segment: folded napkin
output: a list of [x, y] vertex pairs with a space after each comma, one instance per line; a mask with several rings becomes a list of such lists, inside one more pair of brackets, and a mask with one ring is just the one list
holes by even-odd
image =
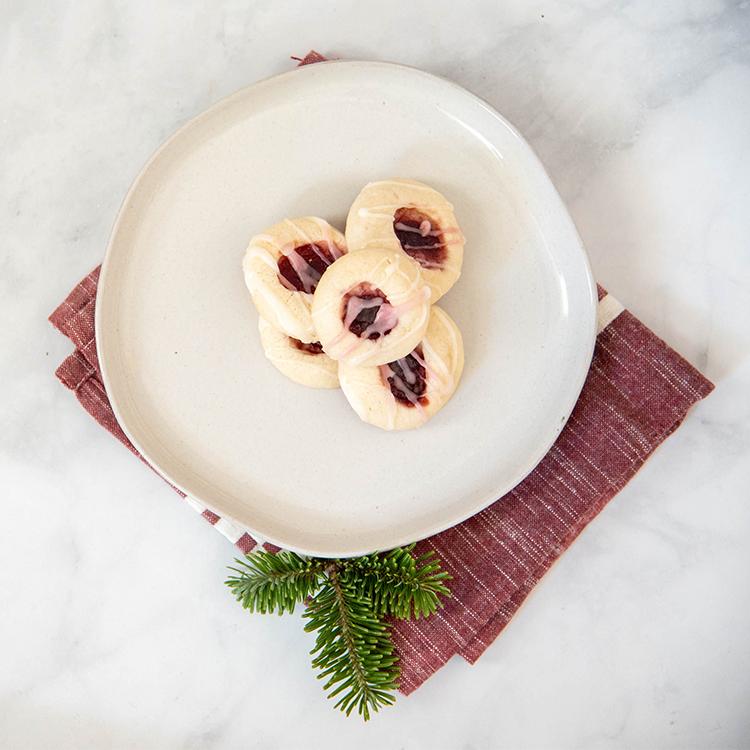
[[[592, 365], [576, 407], [553, 447], [526, 480], [485, 510], [458, 525], [419, 543], [418, 550], [434, 549], [453, 579], [444, 608], [426, 620], [395, 622], [393, 637], [401, 659], [401, 691], [408, 695], [457, 653], [473, 664], [500, 633], [542, 576], [600, 510], [633, 476], [660, 443], [680, 425], [690, 407], [710, 393], [713, 385], [600, 287], [598, 308], [599, 328]], [[76, 350], [60, 364], [55, 375], [70, 389], [95, 420], [138, 455], [117, 422], [102, 382], [95, 342], [94, 311], [99, 273], [98, 267], [83, 279], [49, 318], [53, 325], [72, 340]], [[230, 519], [222, 518], [188, 497], [184, 498], [244, 553], [260, 544], [275, 550]], [[312, 52], [302, 62], [316, 62], [324, 58]]]

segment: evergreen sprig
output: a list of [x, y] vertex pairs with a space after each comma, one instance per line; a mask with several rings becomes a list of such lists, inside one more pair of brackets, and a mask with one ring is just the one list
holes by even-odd
[[246, 555], [244, 561], [234, 560], [239, 567], [229, 569], [236, 574], [225, 581], [243, 607], [251, 612], [267, 613], [276, 612], [280, 615], [294, 611], [296, 604], [303, 602], [318, 589], [324, 574], [324, 561], [311, 558], [305, 558], [288, 551], [281, 551], [275, 554], [264, 551], [258, 551]]
[[434, 613], [440, 605], [440, 595], [450, 595], [445, 582], [450, 579], [449, 574], [441, 569], [440, 562], [431, 550], [415, 558], [412, 554], [413, 544], [405, 548], [397, 548], [386, 553], [377, 553], [343, 561], [344, 573], [354, 586], [357, 592], [371, 601], [376, 612], [381, 615], [390, 615], [402, 619], [426, 617]]
[[335, 706], [349, 715], [355, 709], [366, 720], [380, 708], [394, 703], [399, 674], [398, 660], [390, 635], [391, 624], [386, 618], [409, 619], [429, 616], [442, 606], [441, 597], [451, 595], [446, 584], [450, 577], [431, 550], [416, 557], [412, 553], [414, 545], [385, 552], [344, 559], [307, 558], [289, 551], [274, 553], [260, 550], [249, 553], [230, 570], [233, 574], [226, 582], [241, 605], [252, 612], [281, 614], [294, 611], [296, 604], [306, 603], [305, 630], [317, 634], [312, 654], [312, 667], [318, 670], [318, 679], [325, 679], [324, 689], [330, 698], [339, 697]]

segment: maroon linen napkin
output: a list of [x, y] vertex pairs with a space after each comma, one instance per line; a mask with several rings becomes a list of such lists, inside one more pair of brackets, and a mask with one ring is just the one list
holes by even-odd
[[[690, 407], [711, 392], [713, 385], [665, 343], [600, 289], [600, 325], [609, 322], [598, 335], [591, 368], [578, 402], [558, 440], [537, 467], [521, 484], [482, 512], [452, 528], [419, 543], [418, 548], [433, 548], [453, 577], [452, 594], [444, 608], [427, 620], [395, 623], [394, 639], [402, 661], [401, 691], [409, 694], [456, 653], [473, 663], [504, 628], [541, 577], [604, 505], [628, 482], [658, 445], [680, 425]], [[53, 325], [72, 340], [76, 350], [60, 364], [55, 375], [70, 389], [93, 418], [138, 456], [117, 422], [101, 380], [94, 335], [94, 310], [99, 272], [98, 267], [83, 279], [49, 318]], [[198, 508], [210, 523], [226, 533], [243, 553], [255, 548], [257, 542], [244, 530], [227, 533], [224, 520], [210, 510]]]
[[401, 686], [406, 694], [417, 687], [457, 652], [473, 664], [504, 628], [541, 577], [605, 505], [631, 479], [655, 449], [681, 424], [690, 407], [713, 391], [713, 384], [599, 287], [599, 328], [592, 364], [578, 402], [557, 441], [536, 468], [523, 482], [491, 506], [463, 523], [420, 543], [419, 547], [434, 549], [454, 578], [451, 598], [440, 612], [425, 622], [398, 622], [395, 642], [407, 667]]
[[[541, 577], [612, 497], [631, 479], [653, 451], [680, 425], [690, 407], [710, 393], [713, 385], [603, 290], [599, 288], [599, 331], [591, 368], [576, 407], [553, 447], [529, 476], [513, 490], [476, 516], [418, 544], [419, 549], [433, 548], [453, 577], [451, 595], [443, 609], [427, 620], [395, 623], [393, 638], [401, 658], [401, 692], [411, 693], [456, 653], [473, 663], [501, 632]], [[72, 340], [76, 350], [60, 364], [55, 375], [70, 389], [95, 420], [138, 456], [117, 422], [102, 382], [95, 342], [94, 311], [99, 273], [98, 267], [83, 279], [49, 318], [53, 325]], [[246, 530], [187, 499], [209, 522], [231, 539], [243, 553], [253, 549], [258, 543]], [[316, 62], [324, 58], [312, 52], [302, 62]]]

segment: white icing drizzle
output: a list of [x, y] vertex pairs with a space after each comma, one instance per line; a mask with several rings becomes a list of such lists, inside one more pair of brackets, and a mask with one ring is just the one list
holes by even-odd
[[[422, 221], [419, 227], [414, 227], [410, 225], [399, 222], [395, 223], [394, 230], [403, 231], [418, 234], [423, 237], [429, 236], [438, 237], [441, 235], [447, 235], [456, 233], [460, 234], [460, 230], [456, 227], [448, 227], [444, 229], [439, 229], [432, 230], [431, 223], [426, 219]], [[460, 236], [442, 243], [431, 245], [428, 249], [446, 246], [460, 242], [463, 238]]]
[[[322, 275], [296, 250], [296, 246], [290, 245], [282, 247], [275, 241], [276, 245], [289, 260], [303, 287], [303, 290], [299, 290], [279, 273], [280, 284], [291, 291], [312, 294]], [[325, 254], [317, 242], [312, 239], [297, 223], [285, 218], [285, 223], [292, 228], [295, 233], [303, 239], [304, 243], [310, 246], [314, 252], [327, 267], [332, 263], [331, 259]], [[341, 256], [338, 246], [334, 243], [330, 233], [330, 225], [317, 217], [313, 219], [318, 225], [324, 238], [325, 243], [334, 260]]]
[[274, 236], [269, 234], [261, 234], [254, 236], [251, 242], [251, 245], [255, 245], [256, 242], [265, 242], [274, 246], [280, 247], [278, 239]]
[[[386, 303], [381, 297], [366, 299], [357, 296], [353, 296], [348, 299], [341, 331], [336, 335], [329, 345], [329, 349], [334, 349], [349, 336], [354, 337], [354, 341], [340, 354], [341, 359], [347, 357], [364, 341], [369, 339], [370, 334], [378, 334], [376, 339], [380, 338], [387, 332], [392, 330], [398, 324], [398, 316], [396, 310], [390, 303]], [[348, 329], [362, 311], [374, 307], [378, 308], [374, 319], [363, 331], [361, 335], [357, 336]], [[344, 296], [358, 286], [356, 285], [346, 291]]]
[[427, 391], [437, 390], [441, 394], [447, 394], [451, 392], [454, 384], [454, 380], [446, 362], [440, 357], [430, 344], [427, 337], [421, 342], [423, 357], [421, 357], [415, 352], [411, 353], [415, 358], [425, 369], [428, 375], [428, 386]]
[[[397, 209], [409, 207], [408, 202], [398, 202], [394, 203], [379, 204], [369, 207], [365, 206], [358, 208], [357, 213], [360, 218], [366, 218], [370, 216], [386, 218], [392, 218]], [[417, 210], [420, 210], [418, 206], [411, 206]], [[429, 206], [424, 210], [429, 211]]]
[[[447, 394], [451, 393], [455, 386], [455, 382], [452, 371], [447, 362], [440, 357], [431, 344], [429, 336], [426, 336], [421, 344], [425, 362], [423, 366], [428, 367], [427, 363], [429, 360], [429, 366], [436, 384], [439, 382], [443, 386], [442, 390]], [[431, 313], [439, 320], [444, 331], [449, 333], [451, 341], [448, 352], [456, 352], [458, 348], [458, 342], [455, 329], [441, 309], [434, 307]]]
[[331, 264], [332, 261], [330, 259], [324, 252], [320, 244], [314, 242], [311, 246], [316, 256], [326, 264], [326, 267]]
[[[399, 314], [404, 314], [413, 309], [419, 306], [424, 302], [428, 300], [431, 295], [431, 291], [428, 286], [424, 286], [419, 289], [413, 290], [404, 302], [396, 306]], [[425, 315], [429, 313], [429, 308], [425, 310]]]
[[284, 223], [287, 225], [307, 243], [312, 245], [313, 243], [309, 236], [304, 231], [295, 221], [288, 219], [284, 219]]
[[[253, 266], [252, 261], [257, 260], [272, 270], [275, 278], [284, 279], [278, 272], [277, 261], [268, 250], [255, 244], [251, 244], [246, 252], [243, 265], [246, 284], [251, 294], [261, 297], [268, 305], [277, 322], [277, 327], [287, 330], [296, 330], [300, 328], [299, 318], [292, 313], [285, 300], [261, 279], [258, 272]], [[309, 310], [312, 299], [310, 295], [299, 294], [298, 297]], [[260, 234], [253, 241], [261, 240], [275, 243], [274, 239]], [[296, 292], [293, 287], [290, 291]]]
[[[338, 259], [342, 254], [336, 243], [333, 240], [330, 232], [331, 228], [329, 224], [318, 217], [310, 217], [318, 226], [325, 243], [334, 260]], [[308, 244], [312, 245], [315, 252], [328, 266], [332, 262], [321, 252], [318, 244], [295, 222], [286, 218], [284, 222], [291, 226], [303, 239]]]
[[365, 298], [354, 296], [348, 299], [343, 325], [345, 329], [349, 329], [351, 325], [363, 311], [377, 307], [377, 311], [372, 322], [370, 322], [359, 337], [369, 339], [372, 335], [376, 339], [393, 329], [399, 321], [395, 308], [381, 297]]
[[[270, 252], [264, 248], [254, 244], [251, 244], [248, 248], [245, 255], [245, 260], [246, 262], [252, 259], [258, 259], [270, 268], [276, 271], [278, 270], [276, 261]], [[254, 239], [261, 239], [259, 237]]]
[[[293, 331], [308, 335], [313, 333], [312, 324], [304, 313], [312, 308], [312, 291], [319, 281], [321, 275], [296, 249], [293, 243], [283, 246], [278, 236], [266, 233], [253, 236], [243, 260], [243, 267], [247, 288], [258, 299], [262, 299], [268, 308], [265, 313], [279, 329]], [[328, 223], [316, 217], [311, 217], [317, 226], [323, 239], [316, 242], [295, 221], [287, 219], [283, 222], [293, 230], [293, 234], [312, 246], [313, 250], [328, 267], [332, 261], [325, 253], [324, 241], [328, 247], [334, 260], [342, 255], [340, 248], [333, 240], [332, 229]], [[281, 255], [286, 256], [303, 286], [303, 290], [299, 290], [279, 273], [278, 260]]]
[[[376, 236], [371, 235], [361, 246], [362, 249], [373, 246], [380, 247], [394, 240], [399, 243], [399, 247], [405, 252], [412, 250], [426, 252], [450, 247], [459, 244], [464, 241], [464, 237], [458, 228], [447, 228], [443, 230], [436, 230], [423, 233], [417, 228], [399, 222], [393, 227], [389, 226], [384, 232]], [[424, 236], [440, 237], [442, 235], [443, 241], [434, 243], [428, 247], [413, 245], [403, 245], [395, 233], [395, 229], [412, 232]], [[456, 267], [441, 263], [420, 259], [417, 262], [424, 268], [447, 270]], [[424, 227], [428, 220], [424, 220], [420, 226]], [[449, 236], [454, 233], [458, 236], [453, 237]]]
[[422, 237], [431, 236], [438, 237], [441, 233], [440, 229], [433, 230], [431, 223], [428, 219], [424, 219], [418, 227], [416, 227], [400, 222], [395, 223], [394, 229], [407, 232], [418, 234]]
[[[357, 209], [357, 213], [360, 218], [366, 218], [370, 216], [386, 218], [392, 218], [396, 210], [400, 208], [404, 208], [408, 207], [408, 200], [394, 203], [379, 204], [372, 206], [363, 206]], [[452, 211], [453, 208], [451, 204], [447, 204]], [[418, 206], [413, 206], [416, 210], [420, 210]]]
[[321, 233], [334, 261], [343, 256], [343, 254], [338, 246], [333, 240], [331, 234], [331, 228], [329, 224], [323, 220], [315, 216], [314, 220], [318, 225], [321, 231]]
[[298, 291], [291, 282], [288, 281], [285, 277], [278, 273], [279, 281], [283, 287], [293, 293], [297, 293]]
[[[430, 288], [426, 286], [416, 290], [402, 303], [398, 305], [386, 305], [382, 307], [391, 307], [393, 319], [392, 325], [390, 317], [388, 321], [391, 330], [395, 329], [401, 316], [418, 306], [428, 299], [431, 293]], [[363, 348], [363, 344], [370, 340], [365, 337], [357, 337], [348, 330], [348, 326], [345, 325], [337, 337], [348, 334], [355, 339], [353, 343], [341, 356], [347, 358], [359, 348]], [[359, 355], [351, 356], [349, 361], [356, 366], [369, 356], [366, 348]], [[423, 325], [425, 317], [430, 314], [428, 306], [419, 322], [415, 325], [416, 329]], [[381, 337], [372, 343], [383, 341]]]
[[[285, 253], [291, 264], [293, 269], [299, 278], [302, 285], [304, 293], [311, 295], [320, 279], [321, 274], [294, 248], [290, 248]], [[281, 282], [284, 286], [294, 291], [299, 291], [282, 276], [284, 275], [279, 274]], [[316, 253], [328, 263], [324, 256], [318, 253], [316, 248]]]
[[[411, 247], [408, 249], [415, 249], [430, 250], [443, 247], [448, 247], [459, 243], [463, 241], [463, 237], [458, 237], [453, 239], [450, 239], [442, 243], [437, 243], [426, 248], [415, 247]], [[383, 247], [383, 237], [370, 237], [368, 241], [361, 245], [360, 248], [365, 248], [371, 245], [379, 247]]]
[[[365, 248], [372, 246], [381, 246], [384, 240], [396, 239], [395, 230], [416, 233], [423, 237], [428, 236], [438, 237], [442, 235], [444, 241], [425, 248], [411, 246], [401, 247], [404, 251], [408, 249], [419, 250], [432, 250], [440, 248], [446, 248], [464, 241], [463, 235], [459, 227], [447, 227], [443, 229], [433, 229], [429, 221], [425, 219], [418, 228], [399, 222], [387, 229], [384, 234], [376, 237], [371, 236], [361, 247]], [[375, 206], [371, 209], [363, 208], [358, 209], [358, 214], [362, 219], [371, 216], [392, 219], [396, 210], [402, 206], [400, 203]], [[456, 267], [427, 260], [418, 260], [419, 264], [423, 268], [431, 270], [449, 270], [455, 272]], [[385, 213], [373, 209], [389, 209]]]
[[[414, 407], [423, 408], [419, 398], [425, 398], [427, 391], [427, 378], [425, 378], [425, 393], [420, 396], [415, 392], [414, 388], [418, 379], [417, 373], [412, 369], [408, 361], [408, 356], [412, 356], [418, 363], [415, 350], [411, 354], [387, 364], [379, 366], [379, 369], [384, 382], [389, 389], [395, 401], [398, 401], [393, 393], [390, 381], [393, 380], [393, 386], [401, 392], [409, 403]], [[400, 375], [391, 365], [398, 364], [402, 375]]]
[[[431, 294], [430, 288], [422, 283], [419, 276], [407, 273], [398, 260], [399, 256], [393, 258], [384, 258], [368, 273], [369, 279], [374, 279], [384, 264], [383, 273], [387, 280], [395, 274], [409, 281], [409, 288], [399, 296], [389, 295], [389, 305], [382, 305], [382, 299], [363, 300], [352, 296], [347, 302], [347, 310], [339, 333], [327, 343], [326, 351], [338, 359], [348, 358], [357, 349], [369, 341], [372, 345], [377, 342], [365, 337], [371, 333], [376, 332], [380, 333], [396, 327], [399, 317], [428, 300]], [[349, 330], [349, 326], [363, 308], [377, 305], [391, 310], [380, 312], [361, 339]], [[340, 304], [342, 298], [354, 290], [362, 282], [358, 281], [325, 305], [321, 310], [329, 310], [332, 306]], [[366, 348], [363, 353], [349, 361], [353, 364], [358, 364], [369, 355]], [[335, 352], [346, 339], [353, 339], [343, 350]], [[425, 317], [430, 313], [427, 306], [422, 318], [418, 323], [417, 327], [423, 324]], [[360, 302], [351, 303], [356, 299], [368, 304], [357, 307]], [[382, 335], [376, 341], [382, 341]]]
[[387, 205], [381, 206], [377, 206], [371, 209], [364, 207], [359, 208], [357, 212], [359, 218], [377, 217], [386, 218], [393, 218], [393, 210], [383, 212], [381, 211], [376, 211], [375, 209], [395, 209], [399, 207], [397, 203], [392, 206]]
[[[447, 362], [439, 356], [426, 336], [414, 350], [407, 356], [411, 356], [425, 371], [426, 388], [423, 397], [431, 398], [434, 392], [441, 397], [450, 395], [455, 388], [455, 380]], [[403, 372], [403, 377], [393, 370], [392, 363], [381, 365], [379, 369], [385, 387], [390, 390], [390, 384], [387, 378], [393, 378], [395, 387], [402, 392], [409, 402], [420, 409], [419, 398], [410, 387], [417, 383], [417, 376], [408, 365], [406, 356], [395, 361]], [[443, 329], [450, 334], [451, 340], [449, 351], [456, 351], [458, 344], [455, 331], [439, 308], [433, 308], [432, 314], [438, 316]], [[400, 403], [391, 391], [392, 400], [396, 408], [400, 407], [411, 408]], [[422, 357], [417, 350], [420, 346], [422, 350]]]

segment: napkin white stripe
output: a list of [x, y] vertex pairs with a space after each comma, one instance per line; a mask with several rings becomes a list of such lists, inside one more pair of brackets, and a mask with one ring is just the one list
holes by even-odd
[[237, 542], [244, 533], [246, 533], [245, 529], [232, 520], [230, 520], [225, 517], [221, 517], [213, 526], [228, 539], [233, 544]]
[[607, 293], [598, 303], [597, 312], [597, 334], [600, 333], [609, 325], [624, 311], [624, 307], [616, 298]]
[[184, 499], [194, 510], [200, 514], [201, 514], [207, 509], [203, 505], [193, 498], [186, 495]]
[[[218, 531], [233, 544], [234, 544], [246, 533], [252, 537], [258, 545], [262, 544], [257, 535], [250, 535], [249, 531], [233, 520], [224, 516], [219, 518], [213, 526]], [[204, 505], [193, 498], [189, 496], [185, 496], [185, 501], [197, 512], [202, 515], [207, 509]]]

